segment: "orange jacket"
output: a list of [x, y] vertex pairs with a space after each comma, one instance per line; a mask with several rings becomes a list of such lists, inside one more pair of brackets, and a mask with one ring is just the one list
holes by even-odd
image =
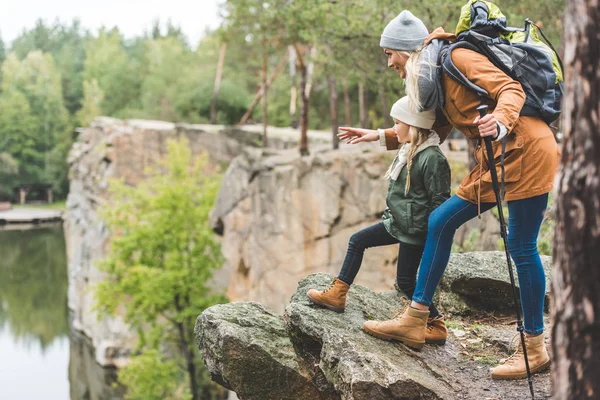
[[[492, 64], [486, 56], [466, 49], [455, 49], [451, 55], [455, 66], [472, 82], [487, 90], [493, 101], [489, 101], [489, 110], [507, 129], [504, 166], [505, 170], [505, 200], [510, 201], [532, 197], [551, 192], [560, 157], [559, 148], [548, 125], [539, 118], [518, 116], [525, 100], [525, 94], [519, 82], [514, 80]], [[446, 73], [442, 73], [442, 86], [444, 90], [445, 104], [443, 111], [450, 124], [460, 131], [469, 139], [480, 139], [478, 128], [473, 122], [479, 114], [476, 108], [481, 104], [479, 96], [474, 92], [450, 78]], [[472, 202], [496, 202], [484, 147], [480, 146], [476, 156], [478, 164], [462, 182], [457, 192], [459, 198]], [[454, 40], [454, 36], [444, 32], [441, 27], [431, 33], [426, 43], [434, 39]], [[501, 152], [501, 142], [493, 142], [494, 156], [496, 160], [498, 177], [502, 178], [499, 163]], [[390, 132], [386, 131], [386, 147], [391, 150], [399, 146], [394, 141]], [[447, 132], [447, 127], [441, 129]]]

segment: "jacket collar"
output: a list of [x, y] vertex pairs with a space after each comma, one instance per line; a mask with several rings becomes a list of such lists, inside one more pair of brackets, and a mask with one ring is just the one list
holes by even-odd
[[425, 45], [428, 45], [432, 40], [437, 39], [445, 41], [454, 42], [458, 39], [457, 38], [454, 34], [445, 32], [443, 28], [442, 27], [438, 27], [432, 32], [431, 32], [425, 41]]

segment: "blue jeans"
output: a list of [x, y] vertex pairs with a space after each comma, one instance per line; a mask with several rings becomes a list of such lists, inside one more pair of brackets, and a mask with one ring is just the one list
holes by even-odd
[[[361, 266], [365, 249], [370, 248], [395, 244], [399, 244], [397, 267], [396, 283], [399, 289], [408, 297], [412, 299], [414, 293], [417, 273], [424, 249], [423, 245], [415, 245], [401, 242], [389, 234], [385, 227], [383, 221], [363, 229], [353, 234], [349, 240], [348, 249], [340, 272], [337, 278], [350, 285], [353, 284], [355, 278]], [[429, 303], [430, 317], [439, 317], [440, 315], [434, 304]]]
[[[543, 315], [545, 292], [545, 274], [537, 248], [537, 239], [548, 201], [548, 193], [530, 198], [508, 202], [509, 213], [508, 230], [508, 247], [517, 270], [525, 329], [527, 333], [534, 335], [542, 333], [544, 329]], [[454, 195], [431, 213], [428, 225], [428, 234], [413, 299], [418, 304], [429, 305], [448, 263], [455, 232], [462, 224], [477, 216], [477, 205], [464, 200]], [[481, 203], [482, 212], [494, 207], [496, 203]]]

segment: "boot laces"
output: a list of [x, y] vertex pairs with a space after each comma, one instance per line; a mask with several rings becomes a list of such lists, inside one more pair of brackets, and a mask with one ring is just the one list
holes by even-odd
[[523, 350], [522, 345], [520, 342], [520, 333], [516, 333], [512, 338], [510, 343], [509, 348], [513, 348], [513, 346], [517, 343], [518, 343], [516, 351], [504, 361], [504, 364], [511, 365], [524, 358], [524, 354]]
[[393, 320], [400, 319], [409, 306], [411, 304], [407, 303], [402, 307], [394, 310], [393, 314], [391, 319]]
[[335, 280], [329, 287], [322, 292], [324, 294], [330, 291], [335, 285]]

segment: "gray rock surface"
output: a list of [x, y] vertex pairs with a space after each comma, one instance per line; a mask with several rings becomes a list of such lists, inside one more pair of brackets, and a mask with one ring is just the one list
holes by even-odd
[[196, 326], [196, 340], [202, 356], [214, 380], [235, 391], [241, 399], [346, 399], [350, 400], [375, 399], [430, 399], [449, 398], [452, 389], [435, 375], [430, 368], [419, 362], [415, 363], [411, 351], [403, 346], [381, 341], [363, 333], [360, 327], [365, 318], [390, 317], [393, 310], [401, 305], [398, 299], [379, 295], [366, 288], [357, 285], [352, 288], [352, 309], [341, 315], [312, 306], [303, 298], [308, 287], [325, 287], [331, 279], [327, 274], [315, 274], [299, 283], [298, 291], [286, 309], [284, 319], [257, 303], [241, 302], [211, 307], [198, 318]]
[[[509, 344], [516, 331], [507, 316], [501, 317], [495, 325], [450, 317], [450, 335], [445, 346], [426, 345], [422, 352], [415, 352], [398, 343], [379, 340], [363, 332], [361, 327], [364, 320], [392, 318], [408, 301], [395, 291], [376, 292], [357, 284], [353, 285], [348, 294], [345, 313], [336, 313], [310, 303], [305, 295], [309, 288], [323, 289], [329, 286], [333, 276], [326, 274], [313, 274], [300, 281], [281, 319], [277, 314], [256, 303], [233, 303], [209, 308], [198, 319], [195, 332], [199, 350], [214, 379], [239, 395], [241, 399], [319, 399], [325, 395], [347, 400], [386, 399], [523, 399], [529, 394], [524, 381], [492, 381], [489, 376], [489, 366], [512, 354]], [[504, 253], [482, 252], [454, 256], [447, 272], [448, 278], [439, 296], [453, 296], [464, 305], [471, 316], [486, 311], [476, 307], [488, 298], [487, 291], [494, 288], [499, 296], [509, 296], [510, 285], [497, 285], [501, 281], [509, 281], [502, 277], [504, 270], [494, 273]], [[305, 380], [293, 380], [293, 385], [278, 385], [271, 372], [283, 367], [295, 369]], [[550, 399], [550, 376], [547, 372], [536, 377], [536, 398]], [[313, 397], [302, 397], [296, 384], [319, 390]], [[477, 283], [467, 287], [474, 289], [466, 304], [461, 295], [470, 279]]]
[[[451, 294], [445, 298], [443, 294], [440, 303], [441, 307], [445, 306], [451, 311], [461, 314], [468, 314], [470, 309], [498, 312], [506, 314], [514, 314], [514, 303], [505, 253], [501, 251], [488, 252], [455, 253], [451, 255], [448, 266], [440, 284], [440, 289]], [[546, 275], [546, 293], [545, 310], [549, 310], [550, 279], [552, 271], [552, 261], [550, 256], [541, 256], [542, 262]], [[518, 288], [518, 276], [513, 263], [513, 270], [516, 287]]]
[[288, 335], [282, 318], [258, 303], [246, 302], [220, 305], [209, 308], [198, 318], [195, 330], [197, 342], [206, 365], [214, 380], [227, 388], [235, 390], [240, 398], [249, 400], [312, 399], [319, 400], [340, 399], [332, 390], [321, 390], [311, 382], [312, 375], [306, 364], [294, 351], [292, 343]]

